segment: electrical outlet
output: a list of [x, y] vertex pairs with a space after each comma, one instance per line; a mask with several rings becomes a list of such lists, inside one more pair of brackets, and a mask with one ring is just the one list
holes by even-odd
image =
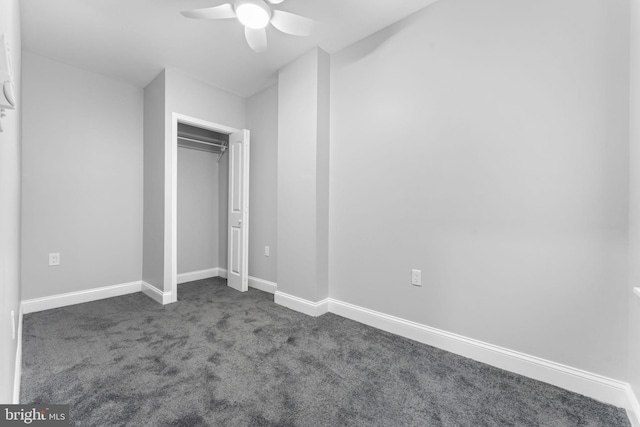
[[419, 270], [413, 269], [412, 272], [411, 281], [412, 285], [417, 286], [422, 286], [421, 281], [421, 270]]
[[56, 266], [60, 265], [60, 253], [50, 253], [49, 256], [49, 266]]
[[265, 246], [264, 253], [265, 256], [268, 257], [270, 256], [270, 248], [269, 246]]

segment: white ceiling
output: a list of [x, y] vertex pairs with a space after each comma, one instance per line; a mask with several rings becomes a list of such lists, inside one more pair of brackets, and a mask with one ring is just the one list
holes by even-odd
[[195, 20], [182, 17], [179, 11], [213, 6], [224, 3], [224, 0], [22, 0], [22, 43], [24, 49], [65, 63], [127, 81], [143, 88], [164, 68], [177, 68], [198, 79], [241, 96], [248, 97], [275, 82], [277, 70], [313, 47], [319, 46], [331, 54], [423, 8], [437, 0], [286, 0], [275, 8], [299, 14], [320, 22], [318, 31], [312, 37], [299, 37], [286, 35], [268, 26], [268, 50], [257, 55], [246, 44], [242, 27], [235, 19], [223, 20]]

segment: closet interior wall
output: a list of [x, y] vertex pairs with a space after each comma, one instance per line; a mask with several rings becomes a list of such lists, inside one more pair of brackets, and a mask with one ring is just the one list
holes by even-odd
[[[219, 164], [226, 160], [226, 150], [220, 146], [228, 146], [228, 135], [223, 134], [179, 123], [178, 129], [177, 184], [177, 270], [178, 276], [227, 267], [221, 264], [221, 253], [226, 246], [220, 244], [221, 237], [227, 233], [220, 233], [220, 216], [226, 214], [226, 203], [221, 203], [221, 197], [227, 198], [227, 193], [220, 192], [220, 173], [226, 173], [226, 168], [221, 168]], [[224, 206], [225, 212], [220, 211]], [[226, 252], [222, 257], [226, 259]]]

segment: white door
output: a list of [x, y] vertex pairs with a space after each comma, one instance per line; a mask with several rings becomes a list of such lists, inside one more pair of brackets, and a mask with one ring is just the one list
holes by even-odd
[[243, 292], [248, 291], [248, 238], [249, 180], [249, 164], [250, 144], [249, 131], [245, 129], [229, 135], [229, 180], [228, 245], [228, 265], [227, 274], [228, 286]]

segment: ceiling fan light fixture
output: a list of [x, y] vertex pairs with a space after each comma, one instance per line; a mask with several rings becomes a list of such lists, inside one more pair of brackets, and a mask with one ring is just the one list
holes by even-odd
[[212, 7], [190, 10], [180, 12], [184, 17], [198, 19], [225, 19], [236, 18], [244, 27], [245, 38], [250, 48], [257, 53], [264, 52], [267, 48], [267, 34], [266, 27], [270, 24], [276, 29], [286, 34], [301, 36], [308, 36], [312, 34], [316, 25], [316, 21], [296, 14], [276, 9], [272, 9], [270, 5], [280, 4], [283, 0], [233, 0], [231, 2]]
[[235, 12], [239, 21], [246, 27], [253, 29], [264, 29], [269, 23], [271, 16], [270, 10], [267, 5], [260, 1], [255, 2], [246, 2], [239, 5], [235, 8]]

